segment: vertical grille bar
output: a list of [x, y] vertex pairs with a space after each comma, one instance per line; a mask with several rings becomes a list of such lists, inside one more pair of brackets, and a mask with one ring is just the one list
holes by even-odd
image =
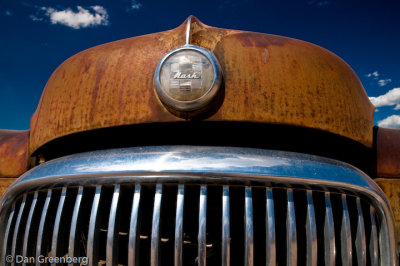
[[118, 244], [117, 246], [118, 240], [118, 234], [118, 205], [120, 194], [120, 185], [115, 185], [114, 190], [110, 211], [108, 226], [107, 238], [106, 253], [106, 261], [107, 265], [117, 265], [118, 263], [117, 252]]
[[229, 189], [228, 185], [223, 187], [222, 218], [222, 258], [221, 256], [223, 266], [229, 266], [230, 264], [230, 202]]
[[294, 207], [293, 190], [288, 188], [287, 193], [287, 214], [286, 225], [287, 237], [286, 235], [287, 243], [287, 265], [291, 266], [292, 265], [297, 265], [297, 244], [296, 227], [295, 206]]
[[275, 266], [276, 264], [276, 246], [275, 225], [275, 221], [274, 204], [273, 193], [271, 188], [267, 188], [266, 191], [266, 264], [270, 266]]
[[7, 225], [3, 242], [2, 255], [2, 262], [5, 262], [6, 256], [10, 254], [7, 254], [8, 240], [12, 222], [15, 211], [15, 207], [16, 203], [14, 202], [12, 206], [11, 211], [9, 215]]
[[[49, 190], [47, 194], [40, 221], [37, 239], [36, 253], [36, 257], [39, 257], [41, 254], [42, 242], [45, 223], [46, 217], [48, 213], [48, 209], [52, 198], [52, 190]], [[41, 264], [37, 261], [36, 264], [38, 266]]]
[[355, 243], [357, 255], [357, 258], [358, 266], [365, 266], [366, 264], [366, 239], [365, 232], [364, 221], [360, 200], [360, 198], [356, 198], [357, 211], [358, 219], [356, 236]]
[[136, 250], [137, 244], [137, 232], [138, 222], [139, 208], [141, 192], [141, 186], [139, 185], [135, 185], [135, 190], [134, 194], [132, 207], [130, 224], [129, 239], [128, 261], [128, 266], [135, 266], [137, 258], [136, 254], [137, 248]]
[[162, 190], [162, 185], [157, 183], [154, 201], [153, 217], [152, 222], [151, 244], [151, 266], [158, 266], [159, 264], [159, 250], [160, 232], [159, 227], [160, 229], [160, 214], [161, 210]]
[[314, 208], [312, 192], [311, 190], [307, 190], [307, 214], [306, 227], [307, 249], [307, 266], [316, 266], [317, 264], [317, 249], [318, 247], [317, 242], [316, 221]]
[[91, 211], [89, 226], [87, 245], [87, 254], [89, 263], [91, 266], [99, 264], [98, 263], [98, 229], [97, 231], [98, 224], [97, 220], [100, 199], [102, 191], [102, 187], [97, 185], [94, 198]]
[[378, 238], [377, 227], [375, 217], [375, 210], [373, 206], [370, 206], [370, 217], [371, 225], [370, 240], [369, 249], [371, 258], [370, 259], [371, 261], [371, 265], [376, 266], [374, 265], [378, 265], [379, 261], [378, 256], [379, 249], [378, 248]]
[[[33, 198], [27, 220], [24, 236], [23, 245], [23, 256], [26, 258], [28, 255], [28, 245], [30, 245], [30, 241], [31, 239], [29, 237], [32, 232], [31, 231], [32, 219], [35, 211], [38, 198], [38, 191], [36, 191]], [[25, 264], [26, 263], [22, 264], [25, 265]]]
[[182, 264], [182, 252], [183, 230], [183, 220], [184, 198], [184, 185], [179, 185], [178, 190], [177, 200], [176, 207], [176, 213], [175, 230], [174, 261], [174, 265], [177, 266], [181, 266]]
[[[16, 222], [14, 229], [14, 231], [12, 243], [12, 258], [15, 258], [16, 255], [20, 255], [21, 254], [16, 254], [16, 249], [18, 236], [19, 234], [21, 218], [22, 218], [23, 212], [25, 208], [27, 198], [27, 194], [26, 193], [23, 197], [22, 203], [21, 203], [18, 214]], [[15, 261], [11, 264], [14, 265], [15, 265]]]
[[205, 266], [206, 264], [206, 227], [207, 205], [207, 187], [203, 184], [200, 189], [199, 211], [199, 219], [198, 240], [198, 265], [201, 266]]
[[[62, 190], [61, 195], [58, 206], [56, 214], [56, 216], [53, 231], [52, 239], [51, 254], [53, 258], [57, 257], [57, 254], [58, 238], [60, 227], [60, 223], [66, 197], [67, 189], [65, 186]], [[54, 263], [52, 263], [52, 265], [57, 265]]]
[[245, 190], [245, 265], [251, 266], [253, 265], [254, 257], [254, 246], [253, 225], [253, 211], [252, 196], [252, 192], [251, 187], [246, 187]]
[[333, 215], [332, 207], [330, 197], [330, 192], [326, 192], [325, 195], [325, 214], [324, 231], [325, 261], [325, 265], [334, 266], [335, 264], [336, 249], [335, 242], [334, 220]]
[[352, 265], [352, 243], [351, 236], [350, 219], [348, 210], [348, 206], [345, 193], [344, 195], [343, 193], [341, 197], [342, 201], [343, 213], [341, 229], [341, 246], [342, 264], [345, 265]]
[[[79, 242], [78, 244], [76, 240], [77, 234], [77, 228], [78, 218], [81, 206], [81, 202], [83, 193], [83, 187], [79, 187], [74, 206], [73, 214], [71, 224], [69, 240], [68, 254], [70, 258], [77, 257], [77, 251], [79, 247]], [[73, 263], [68, 264], [73, 266]]]

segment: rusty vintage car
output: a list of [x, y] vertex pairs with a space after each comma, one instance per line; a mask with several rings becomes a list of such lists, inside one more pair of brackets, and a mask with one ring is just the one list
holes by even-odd
[[38, 262], [38, 257], [48, 259], [42, 262], [100, 265], [254, 265], [397, 265], [400, 236], [400, 131], [372, 126], [374, 110], [359, 79], [350, 67], [337, 56], [319, 46], [295, 39], [266, 34], [216, 28], [205, 25], [194, 17], [189, 17], [181, 26], [168, 31], [125, 39], [97, 46], [74, 55], [56, 69], [47, 82], [28, 131], [0, 131], [0, 175], [3, 194], [0, 207], [1, 263]]

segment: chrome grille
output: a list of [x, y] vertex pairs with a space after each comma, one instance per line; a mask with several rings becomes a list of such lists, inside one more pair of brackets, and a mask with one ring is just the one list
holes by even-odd
[[[149, 150], [127, 150], [71, 156], [42, 165], [30, 172], [8, 191], [1, 201], [0, 232], [4, 237], [1, 242], [1, 260], [4, 265], [6, 255], [37, 258], [41, 255], [62, 258], [88, 258], [89, 265], [245, 265], [397, 265], [394, 249], [392, 217], [387, 204], [378, 187], [367, 177], [353, 168], [337, 162], [303, 155], [255, 150], [212, 148], [171, 147], [167, 148], [154, 147]], [[201, 163], [206, 157], [209, 164]]]
[[[192, 265], [221, 264], [266, 265], [334, 265], [338, 264], [346, 265], [378, 265], [380, 260], [378, 249], [379, 228], [374, 207], [358, 196], [312, 190], [255, 186], [147, 184], [84, 187], [68, 187], [25, 193], [16, 201], [9, 213], [3, 247], [3, 254], [22, 255], [29, 257], [49, 254], [53, 257], [86, 257], [95, 265], [106, 263], [112, 265]], [[189, 214], [183, 213], [189, 209]]]

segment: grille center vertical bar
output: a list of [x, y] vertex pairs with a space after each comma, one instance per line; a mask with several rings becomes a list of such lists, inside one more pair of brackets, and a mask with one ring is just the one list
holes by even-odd
[[307, 218], [306, 222], [307, 250], [307, 266], [316, 266], [317, 264], [317, 253], [318, 255], [317, 249], [318, 247], [317, 242], [316, 221], [312, 192], [311, 190], [307, 190]]
[[287, 234], [286, 239], [287, 237], [287, 265], [291, 266], [292, 265], [297, 265], [297, 245], [296, 224], [295, 208], [294, 204], [293, 191], [292, 189], [288, 189], [287, 192], [287, 217], [286, 222]]
[[93, 266], [98, 264], [98, 227], [98, 223], [97, 219], [100, 199], [102, 191], [102, 187], [97, 185], [94, 198], [91, 211], [89, 228], [87, 244], [87, 254], [89, 262], [89, 265]]
[[330, 197], [330, 192], [325, 192], [324, 196], [325, 198], [325, 212], [324, 231], [324, 235], [325, 253], [324, 251], [325, 259], [325, 265], [333, 266], [335, 265], [336, 255], [335, 236], [335, 232], [334, 221], [331, 202]]
[[132, 207], [131, 213], [130, 228], [129, 235], [128, 262], [128, 266], [134, 266], [136, 265], [137, 257], [137, 238], [138, 240], [137, 231], [138, 224], [139, 208], [141, 192], [141, 185], [136, 184], [135, 188]]
[[182, 264], [182, 253], [183, 231], [183, 220], [184, 200], [185, 190], [184, 185], [179, 185], [178, 187], [178, 191], [176, 207], [175, 231], [174, 257], [174, 265], [177, 266], [181, 266]]
[[254, 262], [254, 246], [253, 225], [253, 210], [252, 195], [252, 191], [251, 187], [246, 187], [245, 190], [245, 265], [252, 266]]
[[[81, 203], [83, 192], [83, 188], [81, 185], [78, 190], [77, 196], [76, 196], [71, 225], [69, 240], [68, 251], [68, 256], [72, 258], [77, 256], [77, 251], [79, 248], [79, 243], [76, 243], [76, 238], [80, 236], [79, 235], [77, 236], [78, 231], [77, 233], [78, 218], [80, 213]], [[73, 262], [68, 265], [73, 266]]]
[[[45, 203], [43, 208], [40, 222], [39, 227], [37, 239], [36, 254], [36, 258], [43, 254], [41, 254], [43, 235], [45, 228], [44, 229], [45, 225], [46, 217], [48, 215], [48, 211], [50, 203], [50, 202], [52, 199], [52, 190], [49, 190], [46, 197]], [[40, 265], [40, 263], [36, 261], [36, 265]]]
[[206, 228], [207, 206], [207, 187], [206, 185], [202, 185], [200, 189], [199, 211], [199, 219], [198, 240], [198, 265], [201, 266], [205, 266], [206, 264]]
[[154, 200], [153, 216], [152, 223], [151, 244], [151, 261], [150, 265], [153, 266], [158, 266], [159, 264], [159, 253], [160, 231], [160, 214], [161, 210], [162, 190], [162, 186], [161, 184], [157, 184], [156, 189]]
[[108, 226], [107, 238], [106, 253], [106, 261], [108, 265], [117, 265], [118, 263], [117, 253], [118, 245], [117, 246], [118, 240], [119, 223], [118, 216], [118, 210], [120, 194], [120, 189], [121, 191], [120, 185], [116, 185], [114, 189], [110, 211]]
[[275, 266], [276, 264], [276, 246], [275, 225], [275, 219], [274, 202], [273, 193], [271, 188], [266, 188], [266, 264], [269, 266]]
[[[59, 240], [59, 233], [61, 220], [64, 207], [65, 199], [66, 199], [67, 189], [66, 187], [63, 187], [61, 194], [61, 195], [57, 210], [55, 223], [54, 226], [52, 239], [51, 254], [53, 258], [57, 257], [58, 245], [60, 245]], [[52, 263], [53, 266], [57, 265], [54, 263]]]
[[228, 185], [223, 187], [222, 218], [222, 252], [221, 257], [223, 266], [229, 266], [230, 264], [230, 200], [229, 189]]
[[341, 232], [341, 247], [342, 261], [343, 265], [347, 265], [351, 266], [352, 264], [352, 242], [351, 233], [350, 222], [350, 218], [348, 210], [348, 206], [346, 198], [346, 195], [342, 194], [342, 198], [341, 196], [342, 202], [343, 212]]

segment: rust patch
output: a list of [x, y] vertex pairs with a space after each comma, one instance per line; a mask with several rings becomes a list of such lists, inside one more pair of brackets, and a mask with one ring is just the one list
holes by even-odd
[[379, 128], [378, 126], [377, 131], [376, 148], [377, 170], [377, 177], [393, 177], [400, 178], [400, 130], [396, 129]]
[[289, 42], [291, 38], [289, 38], [267, 34], [266, 34], [247, 32], [243, 32], [241, 33], [234, 34], [234, 37], [243, 45], [241, 46], [250, 47], [267, 47], [271, 45], [276, 46], [283, 46]]
[[0, 197], [1, 197], [10, 185], [14, 183], [17, 179], [18, 178], [0, 178]]
[[381, 188], [384, 192], [389, 201], [392, 211], [395, 224], [395, 235], [396, 241], [399, 245], [398, 248], [400, 248], [400, 194], [399, 196], [400, 190], [400, 180], [398, 179], [391, 179], [377, 178], [379, 179], [375, 179], [375, 181]]
[[22, 131], [0, 130], [0, 177], [17, 177], [21, 175], [28, 170], [28, 147], [29, 131]]

